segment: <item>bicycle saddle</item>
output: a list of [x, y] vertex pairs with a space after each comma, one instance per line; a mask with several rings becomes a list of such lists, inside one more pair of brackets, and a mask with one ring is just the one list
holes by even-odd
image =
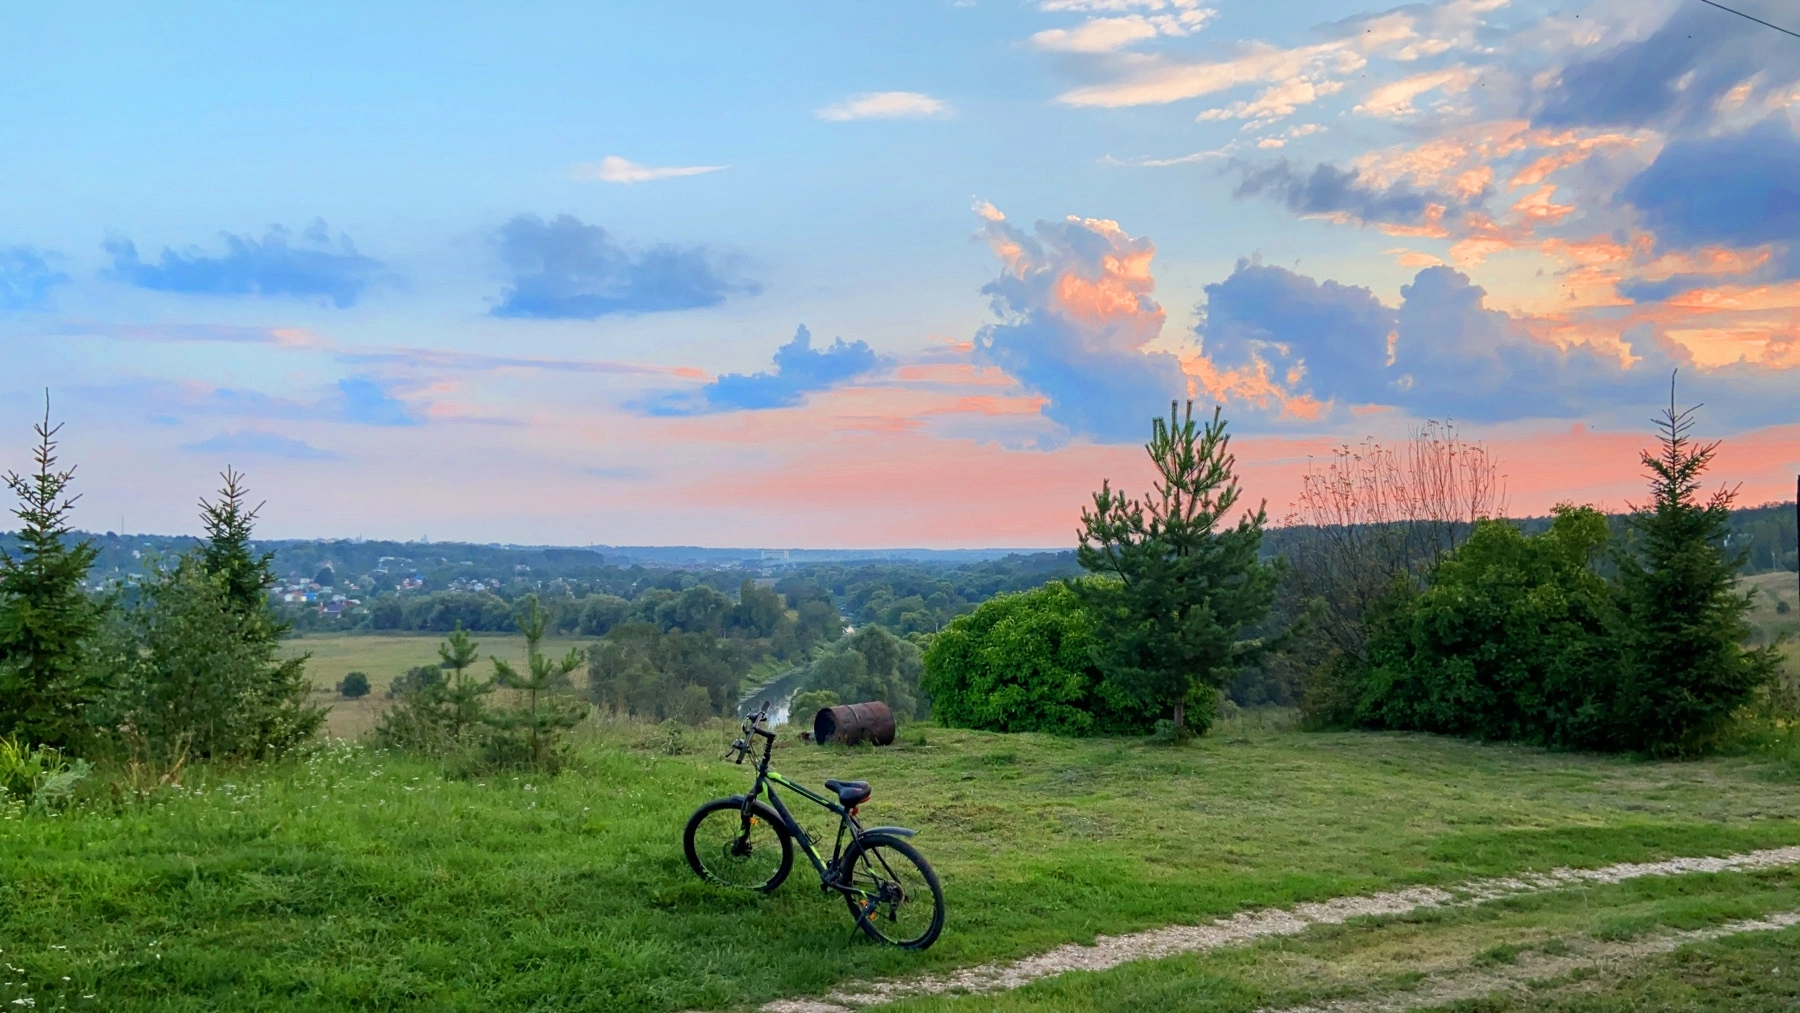
[[847, 807], [858, 805], [866, 801], [871, 797], [872, 791], [868, 783], [864, 781], [843, 781], [832, 779], [824, 782], [826, 788], [837, 793], [841, 804]]

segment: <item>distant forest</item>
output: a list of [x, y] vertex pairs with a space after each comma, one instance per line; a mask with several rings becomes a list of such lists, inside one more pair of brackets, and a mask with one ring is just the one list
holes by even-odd
[[[699, 586], [735, 598], [746, 578], [776, 591], [793, 607], [810, 599], [828, 604], [851, 626], [878, 624], [897, 634], [932, 633], [994, 595], [1081, 575], [1073, 551], [1022, 553], [983, 551], [913, 554], [926, 558], [894, 559], [895, 553], [870, 552], [870, 558], [815, 559], [776, 558], [754, 550], [668, 550], [680, 565], [645, 559], [653, 553], [635, 549], [622, 560], [592, 549], [338, 539], [265, 541], [258, 548], [275, 553], [279, 607], [297, 631], [407, 630], [445, 633], [457, 623], [478, 631], [511, 631], [513, 602], [529, 592], [542, 596], [557, 631], [601, 636], [615, 623], [644, 621], [668, 628], [675, 598]], [[1746, 574], [1800, 569], [1793, 504], [1774, 504], [1733, 510], [1729, 548], [1746, 552]], [[192, 537], [88, 533], [99, 552], [89, 584], [131, 589], [153, 559], [172, 560], [195, 543]], [[1263, 553], [1278, 557], [1300, 530], [1273, 528], [1266, 532]], [[1548, 517], [1515, 520], [1529, 534], [1548, 528]], [[12, 535], [0, 533], [0, 547], [11, 547]], [[1611, 523], [1622, 530], [1624, 517], [1615, 515]]]

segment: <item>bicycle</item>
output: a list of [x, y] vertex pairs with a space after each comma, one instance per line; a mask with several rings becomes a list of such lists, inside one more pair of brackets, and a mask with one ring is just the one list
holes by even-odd
[[[726, 888], [768, 894], [781, 885], [792, 869], [795, 840], [817, 871], [822, 892], [842, 894], [857, 925], [873, 940], [911, 950], [925, 950], [939, 937], [946, 913], [943, 892], [935, 872], [909, 841], [917, 831], [899, 826], [864, 827], [857, 818], [859, 808], [873, 793], [866, 781], [827, 780], [823, 783], [836, 799], [816, 793], [770, 769], [770, 756], [777, 734], [762, 727], [768, 711], [768, 702], [743, 725], [743, 736], [733, 742], [726, 756], [741, 765], [755, 750], [754, 740], [761, 737], [764, 746], [751, 791], [707, 802], [695, 811], [684, 830], [684, 848], [689, 865], [701, 879]], [[825, 860], [774, 789], [778, 784], [840, 817], [832, 858]]]

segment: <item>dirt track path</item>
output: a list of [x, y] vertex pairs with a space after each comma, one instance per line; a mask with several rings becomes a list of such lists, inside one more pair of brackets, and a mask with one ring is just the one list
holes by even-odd
[[1290, 1007], [1277, 1013], [1398, 1013], [1527, 988], [1534, 983], [1556, 980], [1579, 971], [1604, 971], [1670, 952], [1685, 945], [1759, 931], [1777, 931], [1800, 924], [1800, 911], [1789, 911], [1759, 919], [1739, 921], [1705, 929], [1657, 934], [1626, 942], [1584, 941], [1570, 952], [1555, 955], [1538, 952], [1521, 953], [1514, 963], [1497, 968], [1472, 969], [1427, 977], [1417, 988], [1390, 995]]
[[[1421, 887], [1297, 905], [1291, 908], [1248, 911], [1204, 925], [1167, 927], [1122, 935], [1098, 937], [1092, 945], [1069, 944], [1013, 962], [981, 965], [943, 974], [874, 982], [855, 990], [836, 991], [820, 998], [781, 999], [762, 1006], [763, 1013], [848, 1013], [913, 996], [948, 993], [982, 994], [1006, 991], [1070, 971], [1104, 971], [1128, 962], [1248, 945], [1266, 938], [1296, 935], [1316, 925], [1334, 925], [1359, 917], [1403, 915], [1426, 909], [1476, 905], [1501, 899], [1588, 885], [1614, 884], [1637, 878], [1780, 868], [1800, 865], [1800, 846], [1721, 857], [1677, 858], [1659, 862], [1621, 864], [1592, 869], [1558, 869], [1548, 872], [1475, 880], [1447, 888]], [[1655, 940], [1673, 940], [1668, 949], [1707, 937], [1697, 933], [1658, 935]], [[1583, 948], [1570, 959], [1607, 960], [1606, 948]], [[1407, 1006], [1346, 1006], [1343, 1013], [1411, 1008]], [[1496, 983], [1489, 991], [1509, 986], [1499, 970], [1487, 973]], [[1466, 983], [1442, 987], [1477, 987], [1477, 977], [1468, 974]], [[1762, 925], [1764, 931], [1800, 922], [1791, 922]], [[1340, 1010], [1335, 1005], [1316, 1010]]]

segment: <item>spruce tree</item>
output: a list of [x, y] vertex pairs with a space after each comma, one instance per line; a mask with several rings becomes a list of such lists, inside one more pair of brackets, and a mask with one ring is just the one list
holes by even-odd
[[[244, 484], [244, 475], [229, 467], [220, 475], [223, 481], [217, 502], [200, 499], [202, 524], [206, 537], [200, 548], [201, 559], [206, 573], [221, 582], [235, 609], [245, 616], [259, 616], [269, 612], [268, 590], [276, 581], [272, 566], [275, 553], [256, 554], [251, 540], [254, 523], [262, 506], [247, 508], [248, 491]], [[286, 632], [286, 626], [278, 623], [275, 634]]]
[[90, 542], [72, 540], [71, 510], [79, 497], [68, 495], [75, 469], [58, 469], [55, 438], [62, 426], [50, 424], [48, 395], [44, 422], [33, 428], [39, 439], [33, 455], [36, 470], [26, 475], [8, 472], [3, 481], [19, 502], [12, 512], [18, 518], [17, 555], [0, 547], [0, 736], [16, 736], [30, 742], [64, 749], [83, 744], [89, 736], [88, 709], [105, 688], [102, 668], [92, 656], [106, 607], [87, 592], [83, 585], [98, 552]]
[[1725, 542], [1734, 490], [1721, 488], [1703, 502], [1700, 498], [1701, 479], [1720, 443], [1696, 443], [1692, 435], [1696, 408], [1678, 409], [1672, 380], [1670, 406], [1658, 421], [1660, 450], [1642, 454], [1654, 498], [1629, 518], [1630, 539], [1618, 558], [1619, 638], [1625, 657], [1613, 724], [1621, 747], [1665, 755], [1692, 755], [1714, 743], [1735, 710], [1746, 703], [1775, 674], [1779, 656], [1775, 647], [1747, 651], [1752, 593], [1738, 591], [1736, 577], [1743, 555], [1726, 553]]
[[200, 500], [204, 540], [194, 551], [191, 564], [214, 586], [231, 621], [218, 632], [221, 653], [228, 647], [243, 660], [229, 677], [220, 674], [209, 692], [221, 699], [230, 718], [221, 722], [204, 755], [265, 756], [279, 755], [313, 735], [324, 720], [324, 710], [308, 703], [311, 687], [304, 670], [310, 654], [279, 658], [279, 638], [290, 629], [275, 613], [268, 591], [275, 582], [272, 553], [256, 554], [251, 538], [259, 507], [249, 508], [243, 474], [227, 467], [217, 501]]
[[[1169, 420], [1156, 419], [1146, 449], [1159, 475], [1153, 492], [1140, 501], [1113, 491], [1107, 481], [1095, 496], [1092, 510], [1084, 509], [1077, 559], [1083, 568], [1105, 579], [1080, 582], [1077, 592], [1096, 620], [1101, 640], [1096, 656], [1107, 682], [1150, 706], [1171, 713], [1176, 736], [1183, 735], [1190, 724], [1205, 732], [1219, 691], [1253, 653], [1255, 645], [1238, 640], [1240, 632], [1268, 614], [1275, 588], [1275, 569], [1258, 558], [1265, 511], [1245, 512], [1234, 525], [1224, 526], [1240, 497], [1225, 423], [1218, 408], [1205, 426], [1195, 422], [1191, 400], [1180, 417], [1173, 401]], [[1191, 702], [1201, 708], [1190, 721], [1186, 709]]]

